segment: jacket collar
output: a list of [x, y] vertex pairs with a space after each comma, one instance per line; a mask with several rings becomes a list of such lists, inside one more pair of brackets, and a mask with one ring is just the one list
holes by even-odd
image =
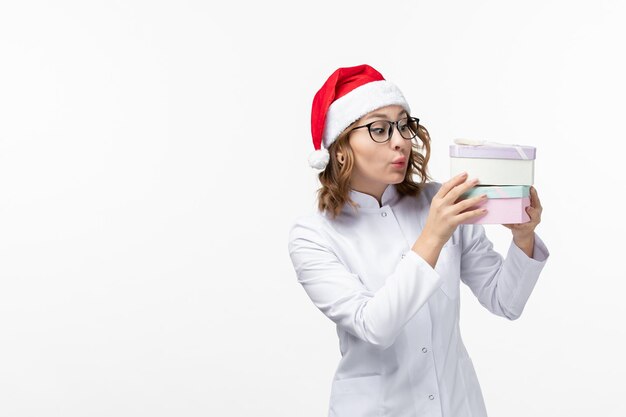
[[[377, 210], [381, 208], [376, 198], [368, 194], [360, 192], [353, 190], [351, 190], [348, 197], [358, 205], [360, 209], [375, 209]], [[394, 184], [389, 184], [383, 193], [381, 200], [382, 207], [393, 204], [399, 196], [399, 194]], [[352, 207], [348, 204], [346, 205], [350, 208]]]

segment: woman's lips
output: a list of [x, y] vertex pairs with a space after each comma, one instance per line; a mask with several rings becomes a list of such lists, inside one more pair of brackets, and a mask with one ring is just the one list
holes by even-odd
[[406, 158], [398, 158], [391, 163], [392, 166], [399, 168], [404, 168], [406, 164]]

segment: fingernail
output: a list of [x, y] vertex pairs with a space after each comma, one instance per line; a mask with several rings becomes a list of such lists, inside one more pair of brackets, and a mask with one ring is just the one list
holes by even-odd
[[463, 177], [467, 176], [467, 172], [463, 172], [459, 174], [459, 177]]

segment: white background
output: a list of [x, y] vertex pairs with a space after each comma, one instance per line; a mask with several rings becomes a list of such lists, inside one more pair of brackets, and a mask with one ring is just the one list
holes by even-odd
[[[306, 162], [311, 151], [310, 106], [314, 93], [336, 67], [369, 63], [400, 87], [433, 138], [431, 172], [437, 182], [448, 179], [448, 147], [457, 136], [537, 146], [536, 185], [545, 209], [539, 231], [552, 253], [521, 318], [513, 323], [489, 314], [463, 285], [461, 322], [464, 339], [475, 364], [490, 416], [626, 416], [624, 224], [624, 150], [626, 8], [623, 1], [343, 1], [319, 0], [305, 2], [111, 1], [2, 1], [0, 8], [0, 416], [324, 416], [339, 351], [334, 325], [315, 308], [297, 282], [287, 251], [287, 232], [295, 217], [314, 208], [317, 178]], [[507, 250], [510, 232], [501, 226], [486, 227], [498, 251]]]

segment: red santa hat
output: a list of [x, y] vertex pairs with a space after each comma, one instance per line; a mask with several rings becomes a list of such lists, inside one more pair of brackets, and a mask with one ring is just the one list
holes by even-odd
[[313, 99], [311, 119], [311, 132], [315, 150], [309, 157], [310, 166], [317, 169], [324, 169], [328, 163], [329, 157], [327, 149], [349, 125], [371, 111], [390, 105], [400, 105], [410, 114], [410, 107], [398, 87], [388, 81], [376, 70], [367, 64], [358, 66], [339, 68], [329, 77]]

